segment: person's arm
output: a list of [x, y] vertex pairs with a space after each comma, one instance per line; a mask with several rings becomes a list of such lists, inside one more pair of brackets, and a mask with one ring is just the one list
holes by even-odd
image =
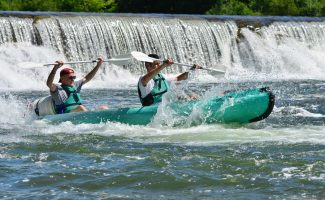
[[170, 59], [164, 60], [164, 61], [162, 65], [161, 65], [157, 68], [151, 71], [142, 77], [141, 82], [143, 86], [146, 86], [150, 80], [151, 80], [161, 71], [165, 68], [173, 64], [174, 63], [172, 59], [168, 58]]
[[188, 79], [188, 76], [189, 72], [185, 72], [175, 77], [175, 81], [180, 81]]
[[95, 75], [97, 72], [99, 68], [102, 64], [103, 63], [103, 59], [102, 58], [98, 58], [97, 65], [92, 69], [94, 70], [92, 70], [86, 75], [84, 79], [84, 83], [86, 83], [92, 79]]
[[[176, 77], [175, 78], [176, 81], [180, 81], [188, 79], [188, 76], [189, 72], [185, 72], [181, 74]], [[196, 64], [194, 64], [191, 68], [190, 70], [201, 69], [202, 67]]]
[[47, 81], [47, 85], [49, 88], [51, 92], [52, 92], [56, 91], [57, 87], [54, 83], [53, 85], [54, 78], [57, 70], [64, 64], [63, 61], [56, 61], [57, 64], [55, 65], [54, 66], [48, 77]]

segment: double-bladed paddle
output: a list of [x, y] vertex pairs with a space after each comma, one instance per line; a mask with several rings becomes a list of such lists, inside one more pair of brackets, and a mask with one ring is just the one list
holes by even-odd
[[[158, 59], [150, 57], [142, 52], [132, 51], [131, 54], [136, 60], [140, 61], [153, 63], [155, 61], [163, 61], [162, 59]], [[211, 72], [215, 74], [225, 74], [225, 71], [221, 70], [208, 68], [203, 67], [199, 69], [205, 70]], [[193, 67], [193, 65], [188, 64], [178, 63], [174, 62], [174, 64], [189, 67]]]
[[[124, 54], [122, 55], [118, 55], [106, 60], [104, 60], [104, 62], [108, 62], [116, 65], [120, 65], [120, 66], [129, 64], [130, 61], [132, 57], [131, 54]], [[21, 62], [23, 63], [18, 63], [18, 66], [25, 69], [29, 69], [36, 68], [53, 65], [55, 65], [58, 63], [42, 63], [44, 64], [39, 63], [27, 62]], [[64, 64], [77, 64], [94, 63], [98, 61], [99, 60], [93, 60], [89, 61], [78, 61], [64, 62]]]

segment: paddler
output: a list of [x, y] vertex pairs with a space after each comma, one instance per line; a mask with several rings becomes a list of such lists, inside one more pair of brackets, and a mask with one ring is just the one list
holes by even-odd
[[[153, 104], [161, 102], [163, 94], [169, 90], [169, 82], [174, 81], [180, 81], [188, 79], [188, 72], [185, 72], [173, 78], [167, 80], [165, 76], [160, 72], [164, 69], [174, 64], [173, 60], [170, 58], [164, 60], [162, 64], [158, 61], [154, 61], [153, 63], [145, 62], [145, 66], [147, 71], [147, 73], [139, 78], [138, 85], [138, 93], [142, 106], [149, 106]], [[148, 56], [159, 60], [159, 56], [156, 54], [150, 54]], [[202, 68], [195, 63], [191, 69], [197, 69]]]
[[74, 70], [70, 68], [63, 68], [60, 72], [60, 81], [59, 79], [60, 84], [53, 83], [55, 75], [58, 69], [63, 66], [64, 62], [62, 61], [56, 61], [57, 64], [54, 66], [51, 72], [48, 77], [47, 82], [47, 86], [49, 87], [51, 95], [55, 105], [56, 113], [60, 114], [72, 112], [80, 112], [87, 111], [87, 108], [82, 104], [82, 100], [80, 96], [80, 92], [83, 85], [90, 81], [95, 75], [103, 62], [103, 58], [98, 58], [96, 66], [83, 78], [75, 82], [76, 74]]

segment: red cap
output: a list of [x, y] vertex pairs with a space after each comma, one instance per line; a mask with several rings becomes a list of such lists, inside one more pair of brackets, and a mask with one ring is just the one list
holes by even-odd
[[61, 82], [61, 77], [68, 75], [71, 76], [75, 76], [75, 73], [73, 69], [69, 68], [65, 68], [61, 70], [60, 73], [60, 81], [58, 82]]

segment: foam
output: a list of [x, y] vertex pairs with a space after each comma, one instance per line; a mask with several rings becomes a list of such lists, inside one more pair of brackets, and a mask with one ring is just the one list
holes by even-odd
[[281, 113], [279, 114], [287, 116], [289, 115], [294, 116], [307, 117], [320, 118], [324, 118], [325, 116], [319, 113], [313, 113], [308, 111], [303, 108], [295, 106], [289, 106], [287, 107], [282, 107], [276, 108], [274, 109], [275, 113]]
[[325, 42], [320, 40], [318, 44], [311, 45], [308, 41], [300, 41], [294, 38], [290, 37], [283, 38], [279, 41], [274, 34], [266, 33], [261, 35], [245, 28], [243, 28], [240, 33], [244, 35], [245, 39], [239, 43], [239, 54], [241, 54], [241, 60], [233, 64], [233, 67], [228, 67], [229, 79], [260, 80], [312, 79], [324, 80], [325, 68], [324, 54], [325, 46]]

